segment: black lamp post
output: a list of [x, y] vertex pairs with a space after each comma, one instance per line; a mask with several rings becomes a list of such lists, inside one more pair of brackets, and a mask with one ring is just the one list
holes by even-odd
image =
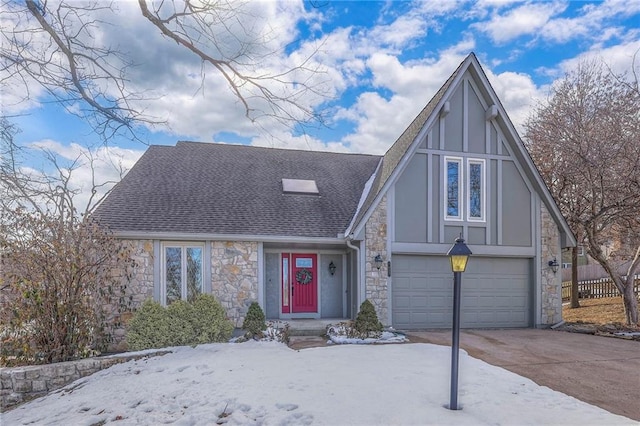
[[450, 258], [452, 270], [454, 273], [454, 287], [453, 310], [452, 345], [451, 370], [450, 403], [448, 407], [451, 410], [459, 410], [457, 399], [458, 393], [458, 374], [459, 352], [460, 307], [461, 291], [461, 274], [465, 271], [468, 258], [472, 253], [462, 238], [458, 238], [450, 249], [447, 254]]

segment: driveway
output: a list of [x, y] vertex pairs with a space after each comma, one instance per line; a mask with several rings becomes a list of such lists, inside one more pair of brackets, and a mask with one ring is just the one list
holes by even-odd
[[[512, 330], [462, 330], [460, 337], [460, 346], [472, 356], [493, 365], [501, 367], [532, 380], [537, 383], [602, 408], [610, 412], [640, 421], [640, 342], [621, 339], [549, 330], [524, 329]], [[409, 337], [412, 342], [422, 342], [451, 346], [451, 330], [438, 330], [438, 331], [410, 332]], [[464, 375], [464, 371], [460, 371], [460, 375]]]

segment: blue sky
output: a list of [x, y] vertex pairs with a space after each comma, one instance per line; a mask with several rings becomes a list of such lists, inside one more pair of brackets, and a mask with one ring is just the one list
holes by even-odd
[[[584, 58], [603, 59], [617, 72], [631, 71], [633, 55], [640, 49], [640, 0], [608, 1], [548, 1], [542, 2], [501, 0], [461, 1], [338, 1], [317, 0], [310, 2], [291, 0], [283, 2], [256, 1], [245, 4], [252, 27], [266, 32], [264, 51], [276, 52], [255, 71], [276, 72], [308, 57], [317, 49], [310, 61], [323, 72], [310, 78], [328, 97], [310, 96], [299, 101], [307, 108], [324, 110], [328, 118], [326, 127], [309, 128], [304, 136], [297, 129], [266, 119], [251, 125], [219, 74], [209, 68], [202, 77], [200, 63], [179, 50], [141, 17], [135, 1], [116, 2], [117, 9], [107, 17], [111, 25], [99, 29], [98, 39], [115, 46], [123, 46], [136, 64], [135, 73], [129, 76], [131, 88], [151, 91], [157, 99], [139, 105], [151, 114], [165, 118], [168, 124], [154, 129], [137, 128], [138, 135], [150, 144], [173, 144], [179, 140], [252, 144], [300, 149], [384, 153], [462, 60], [471, 52], [475, 52], [513, 122], [519, 128], [530, 113], [532, 106], [546, 97], [550, 85]], [[88, 146], [99, 147], [101, 142], [88, 126], [45, 96], [36, 86], [32, 86], [30, 102], [11, 103], [3, 100], [5, 113], [20, 115], [14, 120], [22, 129], [16, 140], [26, 146], [43, 146], [72, 159]], [[142, 143], [116, 138], [100, 149], [102, 153], [116, 155], [127, 169], [147, 147]], [[8, 90], [20, 90], [19, 86], [5, 86], [3, 98], [12, 99]], [[106, 166], [98, 172], [111, 179], [114, 175]], [[205, 90], [197, 90], [203, 81]]]

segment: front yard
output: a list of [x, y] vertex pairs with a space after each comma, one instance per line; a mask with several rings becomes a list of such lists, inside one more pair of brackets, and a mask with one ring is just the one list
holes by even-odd
[[609, 297], [611, 298], [591, 299], [584, 299], [580, 300], [580, 308], [572, 309], [567, 305], [563, 305], [563, 319], [567, 322], [579, 322], [598, 324], [602, 325], [612, 323], [625, 323], [624, 309], [621, 297]]

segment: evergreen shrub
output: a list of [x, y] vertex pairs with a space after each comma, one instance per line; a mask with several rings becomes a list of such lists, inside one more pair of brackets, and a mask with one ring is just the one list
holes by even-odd
[[265, 316], [263, 311], [260, 306], [257, 302], [252, 302], [248, 310], [247, 314], [243, 323], [242, 328], [244, 330], [251, 336], [248, 337], [262, 337], [262, 331], [267, 328], [265, 321]]
[[177, 301], [165, 308], [157, 302], [147, 300], [134, 315], [128, 325], [126, 340], [130, 350], [139, 350], [171, 346], [190, 345], [228, 341], [233, 331], [233, 325], [226, 317], [226, 313], [220, 304], [212, 295], [202, 294], [195, 298], [194, 302]]
[[378, 319], [374, 306], [367, 298], [361, 305], [354, 324], [355, 331], [363, 338], [371, 337], [375, 338], [379, 338], [383, 330], [382, 324]]

